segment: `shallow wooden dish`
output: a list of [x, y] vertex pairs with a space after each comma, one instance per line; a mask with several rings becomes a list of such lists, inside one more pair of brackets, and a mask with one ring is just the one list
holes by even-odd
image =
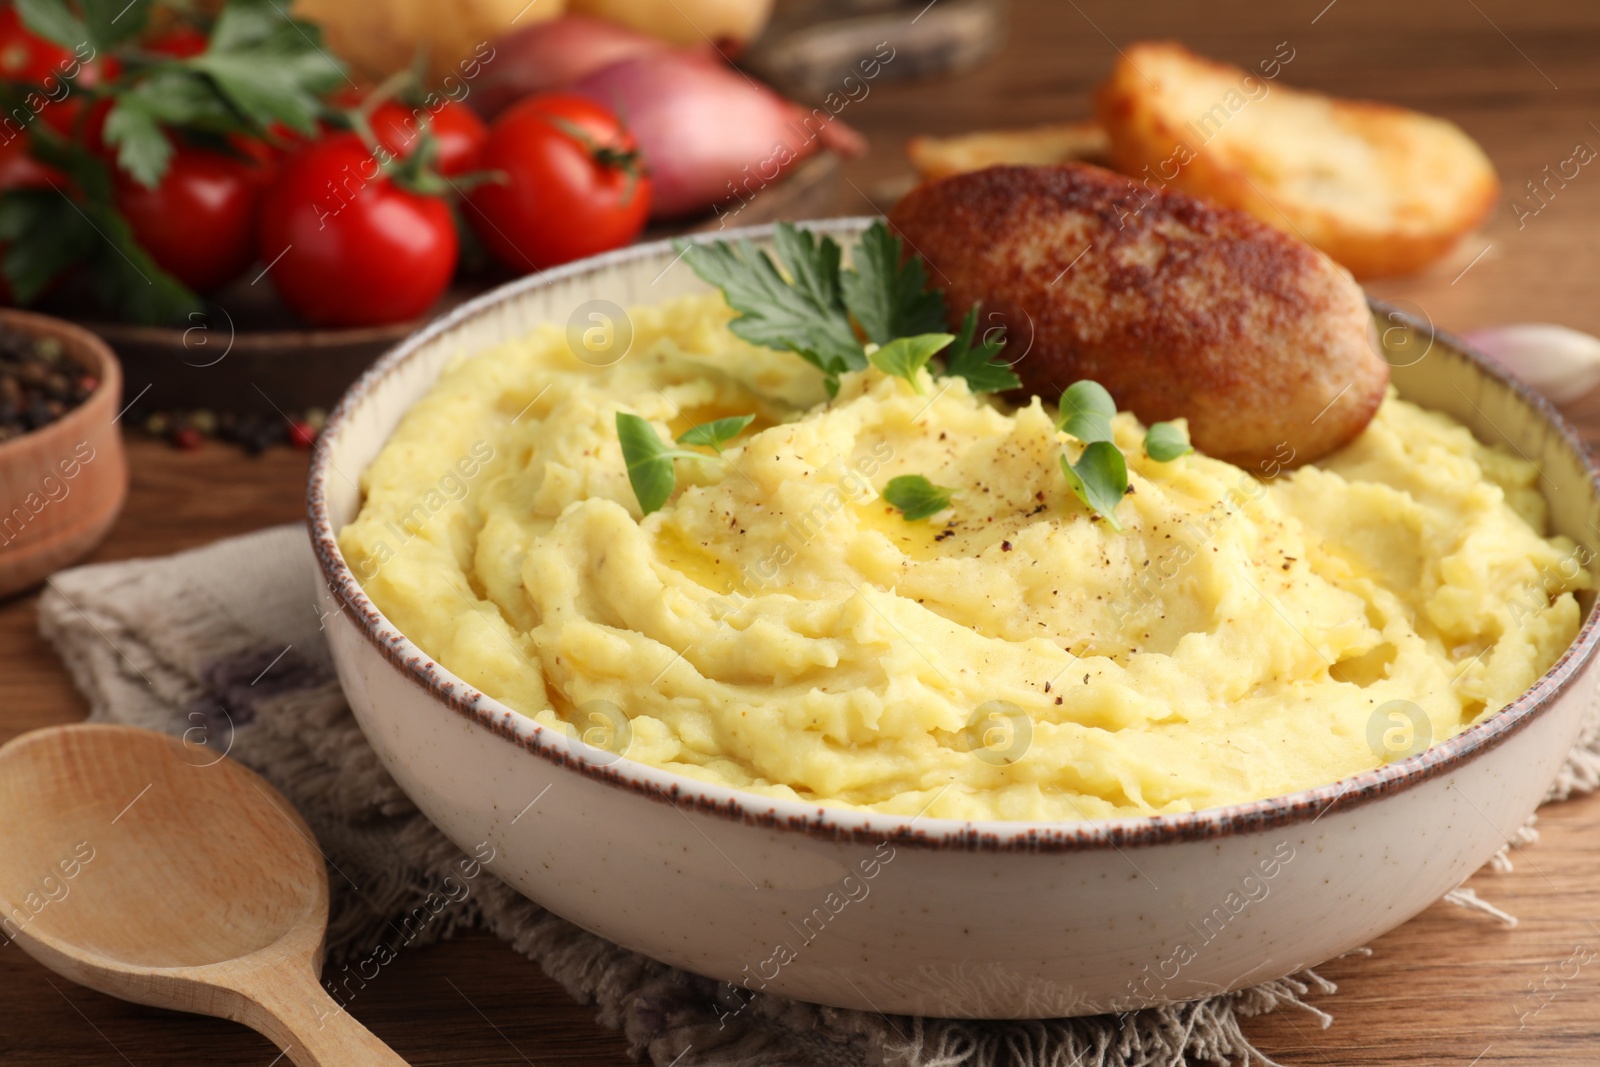
[[0, 445], [0, 572], [0, 598], [22, 590], [87, 554], [101, 541], [122, 509], [128, 486], [128, 475], [117, 418], [121, 410], [122, 372], [110, 348], [89, 330], [49, 316], [8, 309], [0, 310], [0, 323], [34, 335], [59, 338], [69, 356], [100, 381], [94, 394], [58, 421]]

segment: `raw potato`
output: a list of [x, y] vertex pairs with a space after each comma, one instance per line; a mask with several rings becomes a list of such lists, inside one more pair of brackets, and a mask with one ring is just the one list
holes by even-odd
[[1149, 191], [1125, 176], [1082, 163], [1034, 167], [994, 167], [918, 187], [892, 210], [889, 221], [927, 261], [935, 284], [943, 287], [953, 322], [977, 300], [983, 304], [984, 324], [1004, 323], [1009, 341], [1006, 351], [1027, 388], [1050, 402], [1078, 378], [1094, 378], [1144, 423], [1187, 417], [1194, 445], [1205, 453], [1261, 473], [1314, 461], [1351, 440], [1367, 425], [1383, 398], [1388, 381], [1363, 293], [1347, 273], [1310, 247], [1247, 215], [1179, 193]]
[[358, 81], [374, 82], [411, 65], [419, 47], [426, 47], [429, 63], [430, 90], [445, 91], [451, 87], [442, 84], [447, 75], [463, 81], [459, 63], [474, 56], [482, 64], [494, 39], [512, 29], [560, 16], [567, 6], [565, 0], [447, 0], [295, 0], [293, 13], [321, 24], [330, 49], [349, 63]]
[[932, 180], [1000, 164], [1045, 164], [1078, 161], [1108, 164], [1110, 145], [1106, 132], [1092, 120], [1008, 130], [982, 131], [951, 137], [918, 136], [908, 142], [906, 152], [922, 180]]
[[1415, 272], [1439, 259], [1484, 218], [1500, 190], [1493, 167], [1478, 145], [1451, 122], [1397, 107], [1338, 99], [1294, 89], [1247, 71], [1201, 58], [1176, 43], [1142, 43], [1130, 46], [1097, 96], [1097, 114], [1110, 136], [1112, 161], [1120, 171], [1236, 207], [1312, 243], [1363, 279]]
[[684, 47], [698, 47], [710, 42], [720, 47], [734, 46], [735, 50], [754, 38], [766, 24], [771, 14], [774, 0], [571, 0], [567, 7], [572, 11], [610, 20]]

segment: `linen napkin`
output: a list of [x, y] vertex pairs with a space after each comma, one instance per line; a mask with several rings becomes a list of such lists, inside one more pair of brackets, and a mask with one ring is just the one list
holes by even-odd
[[[533, 961], [577, 998], [596, 1007], [599, 1024], [623, 1032], [635, 1056], [678, 1067], [1130, 1067], [1266, 1060], [1243, 1036], [1239, 1020], [1286, 1007], [1310, 1012], [1324, 1028], [1332, 1018], [1307, 1001], [1310, 993], [1333, 994], [1335, 986], [1310, 971], [1234, 993], [1125, 1015], [1030, 1021], [985, 1021], [902, 1018], [822, 1007], [761, 993], [734, 1017], [717, 1000], [718, 983], [674, 969], [613, 945], [545, 911], [492, 877], [492, 863], [465, 856], [422, 816], [387, 774], [357, 727], [335, 679], [315, 590], [317, 570], [304, 529], [286, 525], [163, 558], [78, 567], [55, 575], [39, 603], [39, 624], [92, 704], [91, 721], [117, 721], [183, 736], [195, 760], [235, 757], [267, 777], [299, 808], [329, 858], [332, 902], [325, 984], [342, 1001], [339, 979], [350, 970], [467, 928], [487, 929]], [[1592, 720], [1553, 788], [1550, 800], [1594, 790], [1600, 783], [1600, 725]], [[1510, 923], [1515, 920], [1460, 888], [1447, 898]], [[1516, 844], [1534, 840], [1531, 824]]]

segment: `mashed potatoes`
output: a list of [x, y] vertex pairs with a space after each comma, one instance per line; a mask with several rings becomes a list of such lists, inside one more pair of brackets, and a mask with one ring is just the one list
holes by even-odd
[[[1540, 537], [1545, 509], [1531, 464], [1478, 444], [1463, 427], [1390, 396], [1359, 440], [1317, 467], [1247, 471], [1195, 454], [1162, 465], [1142, 455], [1142, 427], [1125, 414], [1115, 424], [1132, 482], [1114, 531], [1069, 492], [1056, 456], [1079, 452], [1037, 400], [1013, 412], [955, 379], [922, 379], [922, 390], [873, 370], [848, 375], [830, 402], [818, 373], [796, 356], [749, 346], [725, 329], [731, 314], [714, 294], [634, 311], [631, 353], [608, 368], [580, 362], [556, 327], [456, 364], [409, 413], [363, 479], [365, 506], [339, 542], [370, 597], [396, 626], [456, 675], [541, 723], [696, 779], [811, 803], [942, 817], [1067, 820], [1182, 812], [1323, 785], [1459, 731], [1528, 688], [1574, 637], [1580, 616], [1572, 591], [1590, 585], [1571, 542]], [[661, 511], [641, 518], [614, 428], [618, 410], [640, 414], [671, 436], [711, 418], [755, 413], [755, 423], [718, 458], [676, 461], [678, 491]], [[911, 524], [878, 496], [889, 478], [912, 473], [957, 490], [951, 510]]]

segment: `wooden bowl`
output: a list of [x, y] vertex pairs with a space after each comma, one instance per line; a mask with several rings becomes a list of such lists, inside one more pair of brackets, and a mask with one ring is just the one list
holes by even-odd
[[121, 511], [127, 493], [128, 473], [117, 418], [121, 410], [122, 372], [109, 347], [91, 332], [51, 316], [0, 308], [0, 324], [34, 335], [57, 338], [71, 359], [99, 380], [99, 386], [84, 403], [50, 424], [0, 445], [0, 569], [0, 598], [35, 585], [50, 574], [88, 554], [101, 541]]

